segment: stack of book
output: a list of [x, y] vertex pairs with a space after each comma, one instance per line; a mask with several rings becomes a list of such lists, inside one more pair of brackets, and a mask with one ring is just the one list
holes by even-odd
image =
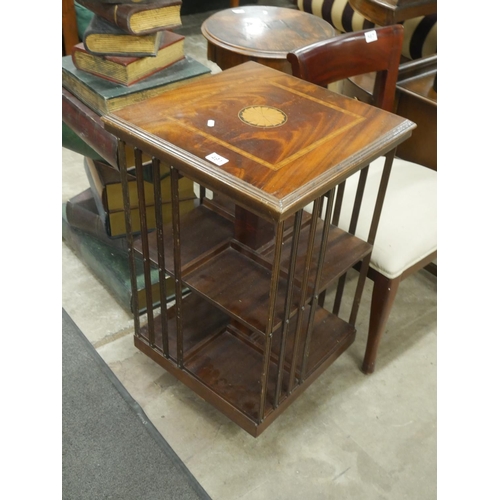
[[[190, 80], [208, 75], [211, 71], [200, 63], [184, 54], [184, 37], [174, 31], [181, 25], [181, 0], [131, 0], [119, 3], [115, 0], [78, 0], [79, 4], [94, 14], [80, 42], [73, 49], [72, 54], [62, 58], [62, 82], [63, 146], [83, 155], [89, 187], [63, 204], [63, 238], [68, 245], [107, 287], [127, 310], [132, 311], [132, 299], [122, 189], [118, 167], [118, 140], [104, 129], [100, 116], [172, 89]], [[126, 161], [129, 168], [129, 185], [132, 231], [139, 232], [138, 196], [134, 170], [135, 162], [133, 151], [126, 147]], [[165, 224], [171, 220], [170, 178], [168, 170], [161, 171], [162, 215]], [[180, 204], [181, 214], [194, 208], [196, 200], [192, 181], [182, 178], [179, 186], [181, 197]], [[145, 194], [148, 228], [155, 228], [154, 192], [152, 183], [147, 186]], [[139, 310], [146, 308], [142, 261], [137, 260]], [[151, 272], [153, 287], [153, 302], [158, 305], [154, 291], [159, 290], [158, 271], [154, 267]], [[143, 157], [143, 168], [145, 180], [151, 170], [150, 158]], [[173, 286], [167, 282], [167, 287], [173, 290]]]
[[182, 2], [178, 0], [131, 0], [119, 3], [114, 0], [79, 0], [79, 4], [89, 10], [93, 15], [88, 26], [83, 34], [83, 40], [73, 48], [73, 53], [62, 58], [62, 85], [96, 113], [102, 115], [172, 89], [189, 79], [205, 76], [211, 72], [208, 68], [184, 54], [184, 37], [175, 31], [181, 24], [180, 9]]
[[[62, 236], [66, 243], [104, 284], [126, 310], [132, 312], [132, 293], [125, 223], [125, 212], [120, 175], [117, 169], [107, 163], [87, 157], [83, 161], [90, 187], [63, 203], [62, 226]], [[148, 228], [153, 229], [156, 223], [155, 218], [154, 192], [150, 164], [144, 166], [145, 191], [144, 195], [146, 206]], [[137, 183], [133, 170], [130, 170], [128, 184], [132, 231], [138, 234], [139, 230], [138, 196]], [[182, 177], [179, 181], [180, 213], [186, 213], [195, 207], [196, 199], [192, 181]], [[171, 192], [170, 177], [165, 167], [160, 180], [160, 188], [162, 195], [162, 217], [165, 224], [171, 221]], [[137, 275], [138, 291], [138, 305], [140, 312], [146, 309], [145, 277], [142, 259], [137, 257], [135, 266]], [[150, 273], [153, 307], [159, 306], [159, 270], [153, 266]], [[167, 290], [173, 298], [174, 286], [167, 278]]]

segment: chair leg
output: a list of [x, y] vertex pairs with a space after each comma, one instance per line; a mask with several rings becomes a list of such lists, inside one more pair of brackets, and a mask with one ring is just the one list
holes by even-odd
[[377, 273], [374, 279], [374, 283], [372, 295], [369, 325], [368, 339], [362, 369], [365, 374], [369, 374], [374, 372], [376, 358], [379, 344], [384, 331], [394, 302], [401, 278], [389, 279], [384, 276]]

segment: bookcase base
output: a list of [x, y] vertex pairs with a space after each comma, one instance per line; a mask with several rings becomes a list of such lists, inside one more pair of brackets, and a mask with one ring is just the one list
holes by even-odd
[[[183, 328], [183, 352], [180, 357], [177, 348], [177, 336], [175, 306], [169, 309], [169, 319], [167, 324], [168, 350], [163, 348], [161, 316], [154, 319], [154, 342], [150, 341], [148, 326], [143, 327], [139, 335], [133, 338], [136, 347], [206, 401], [254, 437], [259, 436], [278, 416], [352, 344], [355, 338], [355, 328], [323, 309], [318, 313], [310, 346], [307, 365], [302, 375], [302, 360], [298, 360], [294, 377], [290, 377], [291, 360], [294, 344], [293, 334], [287, 337], [278, 402], [275, 398], [279, 360], [279, 345], [281, 341], [281, 329], [273, 338], [268, 387], [264, 405], [263, 419], [259, 420], [261, 389], [261, 374], [264, 357], [264, 336], [256, 331], [252, 332], [193, 293], [184, 299], [183, 306], [190, 308]], [[301, 352], [304, 338], [300, 338], [298, 347]], [[177, 362], [182, 357], [182, 364]]]

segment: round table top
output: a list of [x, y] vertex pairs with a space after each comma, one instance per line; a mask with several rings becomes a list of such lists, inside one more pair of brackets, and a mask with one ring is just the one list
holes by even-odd
[[202, 25], [202, 33], [209, 42], [230, 51], [249, 56], [281, 59], [285, 59], [289, 52], [318, 41], [324, 40], [335, 36], [335, 30], [329, 23], [317, 16], [298, 10], [280, 7], [268, 6], [244, 6], [222, 10], [209, 17]]

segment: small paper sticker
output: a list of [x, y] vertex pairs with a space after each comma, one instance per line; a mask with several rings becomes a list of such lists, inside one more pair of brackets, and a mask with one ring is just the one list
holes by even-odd
[[207, 121], [207, 126], [210, 127], [214, 127], [215, 123], [215, 121], [211, 119]]
[[215, 153], [209, 154], [211, 155], [206, 156], [206, 159], [210, 161], [219, 166], [220, 166], [228, 162], [229, 160], [224, 158], [219, 155]]
[[366, 31], [365, 36], [366, 42], [369, 43], [373, 42], [377, 40], [377, 35], [376, 31], [372, 30], [367, 32]]

